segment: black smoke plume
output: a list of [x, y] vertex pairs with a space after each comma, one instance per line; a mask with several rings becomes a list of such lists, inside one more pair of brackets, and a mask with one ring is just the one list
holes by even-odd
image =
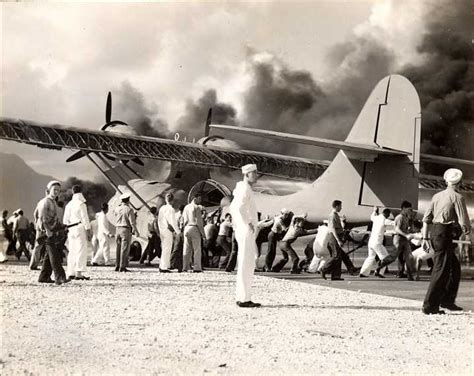
[[197, 101], [187, 100], [185, 114], [178, 119], [177, 126], [178, 131], [183, 133], [183, 134], [190, 142], [193, 138], [197, 140], [204, 136], [205, 122], [207, 118], [208, 110], [212, 107], [212, 123], [217, 124], [236, 125], [236, 111], [231, 105], [224, 103], [218, 101], [216, 90], [210, 89], [205, 91]]
[[118, 92], [118, 103], [122, 120], [128, 123], [136, 133], [138, 135], [154, 137], [168, 137], [171, 135], [168, 129], [167, 123], [159, 117], [159, 110], [156, 105], [148, 106], [143, 95], [127, 81], [123, 81]]
[[72, 185], [80, 185], [82, 188], [82, 192], [87, 202], [88, 211], [91, 218], [94, 217], [94, 213], [101, 211], [101, 204], [109, 201], [111, 197], [115, 194], [115, 190], [107, 183], [98, 181], [96, 182], [84, 180], [74, 177], [70, 177], [63, 183], [62, 188], [64, 192], [61, 196], [60, 199], [66, 203], [72, 198]]
[[472, 60], [472, 26], [474, 21], [472, 9], [472, 2], [468, 0], [456, 0], [448, 2], [440, 2], [430, 8], [427, 18], [427, 27], [421, 43], [417, 50], [425, 56], [424, 63], [419, 65], [408, 65], [400, 72], [412, 81], [419, 93], [422, 107], [422, 151], [433, 154], [449, 156], [474, 160], [473, 112], [474, 94], [474, 66]]

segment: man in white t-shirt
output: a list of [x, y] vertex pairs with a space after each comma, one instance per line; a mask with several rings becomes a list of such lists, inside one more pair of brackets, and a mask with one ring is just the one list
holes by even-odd
[[[368, 244], [368, 256], [364, 262], [360, 272], [359, 277], [363, 278], [369, 276], [372, 270], [376, 269], [377, 262], [376, 261], [376, 257], [377, 255], [381, 261], [389, 255], [386, 249], [383, 245], [384, 236], [387, 225], [393, 224], [393, 221], [388, 219], [391, 214], [390, 209], [384, 209], [381, 215], [378, 209], [379, 208], [375, 207], [371, 217], [373, 224], [371, 233]], [[380, 278], [384, 278], [384, 274], [386, 267], [384, 267], [379, 271], [374, 274]]]

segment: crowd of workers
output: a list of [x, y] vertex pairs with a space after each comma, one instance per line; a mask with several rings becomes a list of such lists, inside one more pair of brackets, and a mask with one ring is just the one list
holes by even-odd
[[[160, 272], [203, 272], [203, 267], [218, 268], [231, 273], [238, 264], [237, 279], [237, 304], [242, 307], [258, 307], [250, 300], [251, 282], [263, 242], [268, 243], [262, 272], [279, 273], [290, 260], [291, 274], [307, 273], [320, 273], [322, 278], [341, 281], [341, 264], [345, 264], [348, 272], [365, 279], [373, 272], [376, 277], [385, 278], [386, 267], [398, 259], [397, 277], [418, 280], [422, 262], [427, 261], [433, 276], [423, 307], [424, 313], [441, 313], [440, 306], [455, 310], [461, 309], [454, 302], [459, 284], [460, 266], [454, 251], [453, 239], [462, 235], [469, 238], [470, 224], [464, 199], [455, 189], [462, 177], [461, 170], [449, 169], [444, 176], [449, 188], [434, 196], [430, 206], [423, 219], [423, 224], [415, 220], [410, 202], [404, 200], [399, 213], [394, 219], [390, 210], [375, 207], [370, 219], [372, 223], [368, 245], [368, 255], [360, 268], [355, 267], [348, 254], [343, 249], [343, 243], [350, 238], [342, 211], [342, 201], [334, 200], [327, 221], [316, 229], [305, 230], [305, 214], [297, 215], [286, 209], [273, 218], [260, 218], [253, 200], [252, 186], [257, 178], [255, 164], [242, 167], [243, 180], [236, 185], [229, 211], [223, 214], [220, 210], [208, 215], [201, 204], [202, 195], [196, 194], [190, 203], [175, 210], [173, 193], [167, 192], [164, 206], [150, 208], [146, 235], [148, 242], [139, 259], [139, 263], [151, 266], [154, 259], [158, 259]], [[3, 211], [0, 232], [0, 262], [8, 261], [8, 255], [15, 255], [19, 260], [23, 253], [34, 271], [43, 260], [38, 282], [62, 284], [74, 280], [89, 280], [86, 276], [89, 242], [93, 242], [92, 266], [112, 265], [110, 253], [110, 238], [116, 238], [115, 271], [128, 272], [132, 235], [140, 237], [136, 222], [136, 214], [130, 203], [130, 193], [120, 195], [120, 203], [112, 214], [105, 203], [96, 215], [97, 227], [93, 235], [86, 202], [80, 186], [72, 186], [72, 199], [64, 206], [58, 199], [61, 189], [60, 181], [52, 181], [47, 184], [46, 196], [38, 202], [31, 222], [26, 218], [22, 209], [17, 209], [10, 218], [7, 211]], [[305, 260], [300, 260], [292, 245], [299, 236], [317, 234], [305, 248]], [[385, 244], [387, 226], [393, 226], [393, 243], [395, 252], [388, 253]], [[64, 252], [68, 254], [66, 272], [62, 265]], [[282, 257], [275, 263], [278, 246]], [[114, 227], [107, 217], [113, 214]]]

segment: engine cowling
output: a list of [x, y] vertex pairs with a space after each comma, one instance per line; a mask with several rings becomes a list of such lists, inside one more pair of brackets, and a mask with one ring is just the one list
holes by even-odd
[[202, 197], [202, 206], [207, 207], [216, 208], [221, 206], [223, 199], [230, 196], [231, 192], [229, 188], [225, 185], [214, 180], [210, 179], [206, 179], [200, 181], [194, 185], [190, 190], [188, 196], [188, 202], [190, 202], [194, 196], [198, 193], [200, 193]]

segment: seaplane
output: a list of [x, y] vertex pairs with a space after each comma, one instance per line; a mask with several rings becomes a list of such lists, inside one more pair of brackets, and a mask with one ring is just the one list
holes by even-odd
[[[70, 149], [76, 152], [68, 159], [69, 163], [85, 156], [98, 168], [118, 192], [110, 201], [109, 206], [117, 206], [121, 192], [128, 191], [132, 194], [132, 203], [136, 210], [138, 223], [143, 223], [151, 206], [162, 206], [164, 192], [175, 190], [179, 203], [185, 204], [197, 191], [203, 194], [205, 206], [212, 208], [228, 206], [235, 183], [241, 179], [240, 169], [242, 165], [255, 162], [262, 177], [256, 187], [258, 209], [262, 216], [274, 216], [284, 207], [296, 213], [306, 213], [308, 222], [315, 227], [327, 218], [333, 199], [342, 200], [344, 214], [353, 226], [366, 224], [374, 207], [398, 208], [403, 199], [412, 202], [415, 209], [422, 210], [423, 202], [428, 202], [432, 194], [444, 188], [444, 181], [439, 177], [420, 174], [420, 162], [438, 163], [453, 166], [461, 165], [474, 166], [474, 161], [420, 153], [422, 118], [419, 96], [409, 80], [399, 75], [391, 75], [380, 80], [371, 93], [345, 140], [339, 141], [252, 128], [212, 123], [212, 110], [207, 117], [204, 137], [196, 142], [139, 136], [126, 134], [111, 130], [127, 126], [123, 121], [111, 120], [111, 95], [109, 94], [106, 107], [106, 122], [100, 131], [89, 131], [62, 126], [41, 124], [28, 120], [0, 118], [0, 139], [32, 145], [53, 150]], [[338, 153], [331, 162], [251, 150], [243, 150], [226, 137], [236, 132], [250, 136], [336, 149]], [[474, 181], [464, 181], [459, 188], [465, 195], [470, 208], [474, 199]], [[144, 173], [159, 170], [160, 180], [146, 180], [129, 165], [130, 160]], [[226, 136], [210, 135], [212, 131]]]

